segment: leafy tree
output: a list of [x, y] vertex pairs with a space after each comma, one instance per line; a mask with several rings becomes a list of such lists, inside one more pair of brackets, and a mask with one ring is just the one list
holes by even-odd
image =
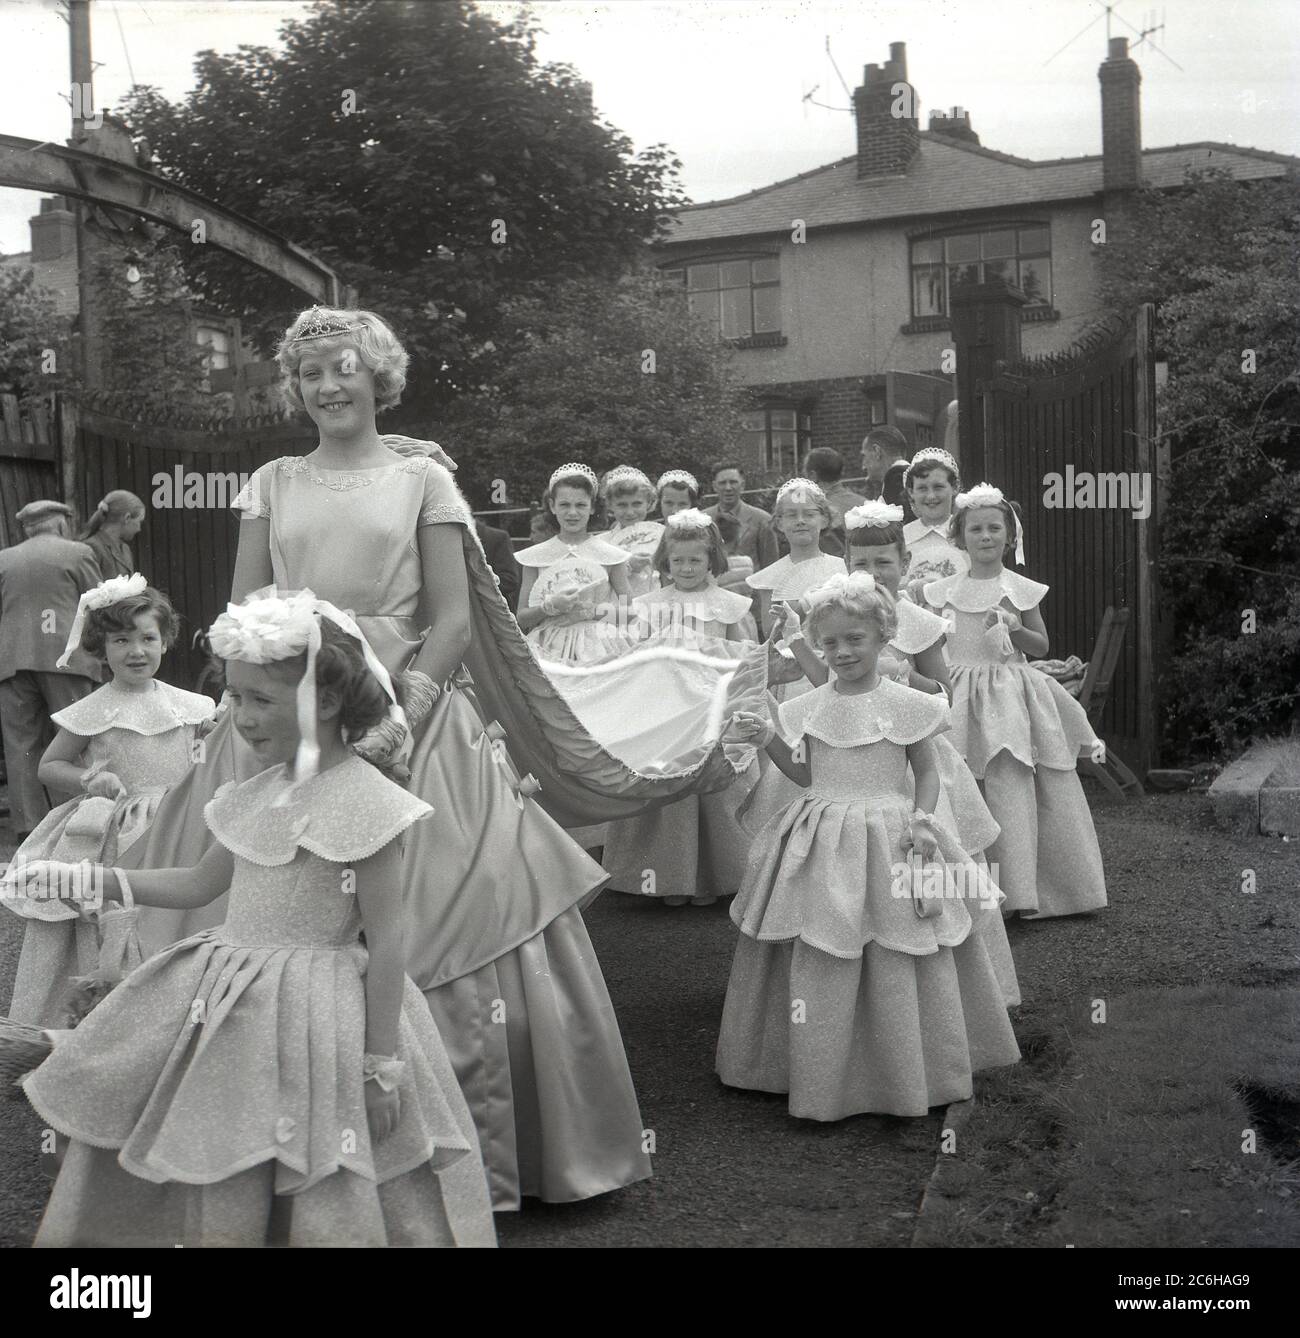
[[459, 460], [462, 480], [482, 503], [501, 496], [500, 480], [510, 505], [525, 505], [539, 497], [553, 468], [577, 460], [601, 472], [618, 463], [634, 463], [652, 476], [674, 466], [699, 471], [738, 435], [742, 393], [731, 373], [731, 349], [718, 340], [715, 327], [690, 317], [682, 289], [661, 285], [653, 272], [643, 267], [612, 283], [602, 278], [572, 278], [543, 293], [508, 299], [501, 310], [501, 344], [481, 358], [480, 389], [460, 397], [433, 429]]
[[140, 280], [129, 284], [123, 258], [114, 251], [99, 253], [93, 275], [101, 312], [102, 363], [98, 402], [148, 416], [226, 418], [232, 409], [225, 397], [214, 397], [206, 388], [208, 354], [193, 339], [194, 298], [186, 282], [179, 243], [166, 236], [150, 241], [139, 235], [135, 242]]
[[1295, 267], [1300, 236], [1300, 196], [1295, 178], [1244, 184], [1218, 171], [1190, 174], [1179, 192], [1140, 191], [1125, 234], [1102, 250], [1105, 296], [1118, 309], [1146, 300], [1158, 304], [1158, 334], [1170, 376], [1159, 405], [1162, 434], [1170, 440], [1172, 474], [1161, 531], [1162, 598], [1175, 626], [1172, 653], [1163, 684], [1170, 741], [1190, 757], [1237, 746], [1250, 734], [1283, 727], [1296, 717], [1300, 661], [1300, 339], [1295, 313]]
[[[29, 400], [69, 385], [73, 378], [73, 358], [70, 341], [69, 321], [57, 315], [52, 295], [38, 286], [32, 269], [7, 265], [0, 268], [0, 393], [16, 395], [20, 400]], [[53, 353], [53, 369], [48, 370], [47, 350]]]
[[[677, 161], [660, 145], [635, 156], [626, 137], [594, 117], [584, 87], [569, 66], [539, 64], [534, 51], [535, 25], [528, 16], [502, 25], [465, 3], [362, 2], [320, 6], [282, 29], [283, 51], [243, 45], [233, 54], [201, 53], [196, 61], [197, 87], [177, 104], [151, 89], [137, 90], [124, 107], [125, 120], [146, 140], [161, 173], [288, 236], [334, 265], [361, 292], [363, 303], [390, 319], [413, 355], [413, 375], [406, 399], [414, 412], [443, 406], [477, 379], [476, 354], [499, 335], [502, 304], [555, 280], [588, 275], [615, 276], [628, 267], [682, 197], [676, 183]], [[301, 302], [300, 295], [231, 259], [193, 247], [190, 274], [209, 300], [244, 319], [245, 328], [267, 350]]]

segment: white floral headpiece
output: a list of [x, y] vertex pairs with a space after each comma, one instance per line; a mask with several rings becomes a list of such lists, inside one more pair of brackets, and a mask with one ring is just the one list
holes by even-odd
[[605, 474], [601, 489], [602, 496], [607, 497], [615, 484], [622, 482], [633, 482], [653, 492], [654, 486], [646, 474], [638, 468], [627, 465], [620, 465], [612, 468]]
[[107, 579], [81, 595], [64, 651], [56, 661], [57, 668], [66, 668], [72, 655], [80, 645], [86, 614], [90, 611], [107, 607], [144, 592], [147, 588], [147, 580], [141, 573], [133, 573], [130, 577], [120, 576]]
[[904, 513], [902, 507], [885, 503], [879, 500], [868, 500], [844, 513], [844, 524], [846, 531], [865, 527], [880, 528], [903, 523]]
[[[1001, 490], [995, 486], [985, 482], [977, 485], [969, 491], [958, 494], [955, 500], [955, 509], [960, 510], [981, 507], [998, 507], [1002, 505], [1010, 505]], [[1014, 556], [1017, 565], [1024, 566], [1023, 528], [1014, 507], [1010, 507], [1014, 522]]]
[[587, 465], [576, 462], [571, 462], [561, 466], [552, 473], [548, 485], [548, 491], [554, 488], [558, 481], [568, 477], [581, 476], [589, 480], [594, 492], [598, 490], [598, 482], [596, 474]]
[[856, 595], [875, 595], [880, 588], [872, 575], [862, 571], [854, 571], [835, 575], [806, 595], [805, 599], [810, 609], [829, 600], [847, 598]]
[[311, 778], [318, 771], [320, 751], [316, 733], [316, 657], [321, 645], [320, 618], [325, 617], [359, 642], [368, 668], [376, 676], [390, 701], [389, 716], [403, 728], [407, 728], [406, 716], [397, 702], [392, 680], [352, 617], [327, 601], [318, 599], [310, 589], [282, 593], [273, 585], [249, 594], [241, 604], [230, 603], [208, 631], [209, 645], [218, 657], [262, 665], [306, 653], [306, 668], [298, 685], [296, 701], [300, 740], [295, 761], [295, 783]]
[[683, 485], [687, 487], [698, 496], [700, 491], [700, 485], [695, 476], [683, 469], [671, 469], [661, 474], [655, 486], [657, 494], [667, 485]]
[[824, 490], [815, 481], [805, 478], [797, 477], [789, 480], [779, 488], [775, 501], [778, 505], [785, 496], [793, 492], [806, 492], [822, 502], [826, 501]]
[[713, 518], [703, 511], [697, 508], [686, 508], [675, 513], [665, 519], [664, 523], [670, 530], [689, 529], [695, 530], [699, 529], [708, 530], [713, 524]]

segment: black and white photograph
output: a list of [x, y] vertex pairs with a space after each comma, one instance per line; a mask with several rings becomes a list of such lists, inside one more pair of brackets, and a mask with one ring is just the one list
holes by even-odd
[[[1057, 1251], [1037, 1285], [1086, 1312], [1265, 1310], [1264, 1279], [1300, 1235], [1300, 8], [1277, 0], [911, 0], [0, 0], [0, 1259], [35, 1309], [188, 1318], [212, 1248], [283, 1260], [331, 1307], [323, 1249], [884, 1250], [918, 1301], [953, 1261], [952, 1317], [988, 1290], [975, 1250]], [[386, 1306], [400, 1263], [343, 1305]], [[488, 1258], [475, 1281], [524, 1279]]]

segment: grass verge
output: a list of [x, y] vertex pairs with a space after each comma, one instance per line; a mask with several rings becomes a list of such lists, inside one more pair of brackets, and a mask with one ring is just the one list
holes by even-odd
[[953, 1246], [1128, 1247], [1227, 1246], [1295, 1246], [1300, 1244], [1300, 1074], [1300, 989], [1196, 987], [1136, 991], [1104, 1001], [1105, 1021], [1093, 1021], [1097, 1003], [1039, 1011], [1023, 1008], [1017, 1026], [1025, 1062], [989, 1075], [977, 1087], [975, 1109], [933, 1186], [927, 1244]]

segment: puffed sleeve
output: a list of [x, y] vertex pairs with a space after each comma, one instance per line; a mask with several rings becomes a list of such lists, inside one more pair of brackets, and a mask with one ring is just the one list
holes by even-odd
[[417, 527], [445, 523], [458, 523], [472, 527], [473, 518], [468, 504], [456, 485], [450, 472], [430, 457], [425, 467], [424, 478], [424, 492]]
[[271, 485], [278, 461], [271, 461], [259, 467], [250, 477], [231, 504], [231, 509], [239, 515], [240, 519], [271, 518]]

